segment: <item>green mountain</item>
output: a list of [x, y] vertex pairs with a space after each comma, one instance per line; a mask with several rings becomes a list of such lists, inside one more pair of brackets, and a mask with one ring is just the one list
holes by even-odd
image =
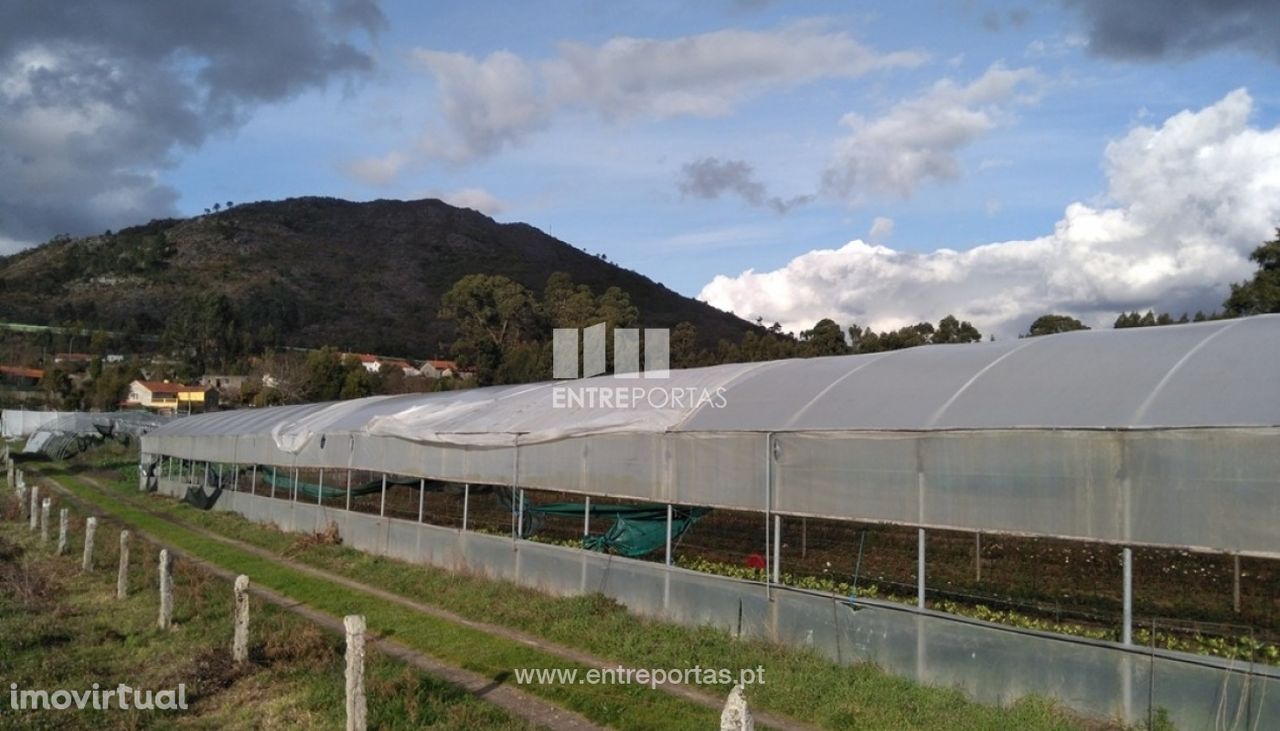
[[438, 200], [352, 202], [329, 198], [309, 197], [239, 205], [195, 218], [160, 220], [114, 233], [78, 239], [62, 238], [0, 260], [0, 320], [41, 324], [77, 323], [81, 326], [138, 334], [162, 334], [168, 317], [188, 297], [211, 292], [227, 296], [242, 332], [283, 345], [310, 347], [333, 345], [344, 349], [421, 356], [445, 355], [454, 336], [452, 323], [437, 317], [441, 298], [458, 279], [472, 273], [502, 274], [539, 293], [551, 273], [562, 270], [599, 293], [614, 285], [629, 293], [645, 327], [670, 327], [684, 320], [696, 325], [700, 342], [711, 346], [723, 337], [736, 341], [753, 325], [581, 250], [526, 224], [502, 224], [472, 210], [456, 208]]

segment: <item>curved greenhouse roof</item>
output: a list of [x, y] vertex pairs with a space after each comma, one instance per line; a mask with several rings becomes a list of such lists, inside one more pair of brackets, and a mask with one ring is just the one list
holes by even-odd
[[981, 530], [996, 530], [1280, 554], [1275, 526], [1280, 519], [1280, 314], [1176, 326], [1077, 332], [1005, 342], [923, 347], [885, 353], [731, 365], [672, 371], [667, 378], [620, 376], [219, 413], [181, 418], [144, 438], [144, 451], [198, 459], [382, 470], [450, 480], [512, 484], [633, 498]]

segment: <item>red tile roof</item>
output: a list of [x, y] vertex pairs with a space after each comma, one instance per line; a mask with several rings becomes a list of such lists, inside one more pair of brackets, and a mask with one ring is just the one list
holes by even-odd
[[17, 366], [0, 365], [0, 375], [5, 375], [23, 378], [42, 379], [44, 375], [44, 370]]

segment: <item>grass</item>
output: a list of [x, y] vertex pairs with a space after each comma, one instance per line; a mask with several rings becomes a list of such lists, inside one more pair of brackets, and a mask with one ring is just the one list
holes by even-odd
[[[146, 507], [356, 580], [475, 619], [510, 627], [559, 643], [636, 667], [710, 667], [739, 668], [765, 666], [767, 683], [749, 689], [749, 699], [758, 707], [829, 728], [1059, 729], [1106, 726], [1074, 718], [1042, 698], [1026, 698], [1005, 709], [970, 702], [959, 690], [918, 686], [868, 665], [841, 667], [812, 652], [753, 641], [738, 641], [715, 629], [684, 627], [638, 618], [601, 596], [554, 598], [513, 584], [457, 574], [367, 554], [343, 547], [311, 542], [303, 552], [295, 549], [300, 537], [249, 522], [237, 515], [199, 511], [171, 499], [151, 496]], [[448, 652], [499, 673], [523, 663], [532, 667], [568, 667], [573, 663], [544, 655], [536, 660], [499, 653], [491, 655], [467, 648], [470, 637], [446, 651], [436, 644], [422, 648], [443, 657]], [[579, 688], [563, 689], [541, 688], [552, 699], [585, 712]], [[110, 510], [129, 510], [128, 519], [176, 533], [180, 530], [129, 506], [116, 504]], [[200, 555], [215, 560], [229, 549], [216, 542]], [[135, 499], [133, 484], [116, 484], [122, 498]], [[586, 714], [597, 720], [616, 724], [631, 717]], [[411, 610], [385, 610], [396, 614], [394, 621], [410, 621]], [[410, 625], [395, 625], [402, 641], [410, 636]], [[92, 499], [93, 490], [77, 485], [76, 491]], [[721, 695], [727, 688], [709, 685], [706, 689]], [[668, 716], [657, 725], [671, 728], [673, 717]]]
[[[150, 728], [339, 728], [344, 722], [342, 639], [278, 608], [251, 600], [251, 659], [246, 667], [236, 667], [230, 658], [231, 594], [229, 584], [181, 560], [175, 564], [175, 631], [157, 629], [157, 549], [138, 539], [131, 541], [131, 594], [126, 600], [115, 599], [116, 530], [100, 524], [94, 573], [80, 572], [80, 541], [75, 541], [70, 555], [58, 557], [22, 524], [13, 521], [15, 501], [5, 498], [8, 513], [0, 524], [0, 637], [5, 638], [5, 652], [0, 655], [0, 680], [23, 689], [88, 690], [96, 683], [107, 689], [123, 682], [138, 689], [165, 690], [185, 684], [189, 710], [12, 710], [7, 691], [0, 706], [0, 728], [119, 729]], [[522, 729], [528, 726], [493, 706], [369, 648], [366, 675], [371, 727], [379, 728]], [[73, 536], [83, 535], [82, 520], [75, 518]]]

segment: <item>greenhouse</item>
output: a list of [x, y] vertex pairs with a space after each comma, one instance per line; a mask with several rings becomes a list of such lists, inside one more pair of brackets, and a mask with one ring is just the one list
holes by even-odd
[[[978, 699], [1004, 703], [1031, 691], [1053, 696], [1084, 712], [1142, 720], [1157, 706], [1191, 728], [1224, 714], [1280, 724], [1280, 672], [1275, 668], [1132, 645], [1130, 549], [1142, 546], [1280, 559], [1280, 315], [1174, 326], [1073, 333], [1003, 342], [924, 347], [884, 353], [742, 364], [208, 414], [179, 419], [147, 434], [141, 442], [148, 486], [182, 497], [195, 487], [211, 506], [306, 532], [335, 523], [350, 546], [454, 569], [475, 570], [561, 594], [601, 590], [641, 613], [814, 647], [841, 662], [869, 660], [921, 682], [960, 686]], [[1121, 642], [1090, 641], [959, 618], [925, 608], [926, 532], [938, 530], [1110, 543], [1125, 553], [1125, 624]], [[783, 527], [799, 519], [886, 523], [920, 529], [918, 606], [794, 590], [781, 586]], [[559, 506], [590, 525], [593, 503], [633, 503], [644, 519], [666, 528], [663, 564], [527, 540], [532, 513], [546, 508], [524, 494], [540, 490], [578, 496], [580, 508]], [[706, 576], [671, 564], [672, 543], [708, 509], [757, 514], [764, 569], [761, 581]], [[503, 495], [512, 517], [509, 537], [468, 530], [468, 500], [481, 490]], [[462, 492], [462, 528], [433, 525], [420, 506], [430, 490]], [[387, 482], [411, 485], [419, 480], [417, 520], [386, 512]], [[356, 490], [382, 501], [375, 515], [351, 509]], [[311, 476], [312, 489], [299, 490], [301, 470]]]

